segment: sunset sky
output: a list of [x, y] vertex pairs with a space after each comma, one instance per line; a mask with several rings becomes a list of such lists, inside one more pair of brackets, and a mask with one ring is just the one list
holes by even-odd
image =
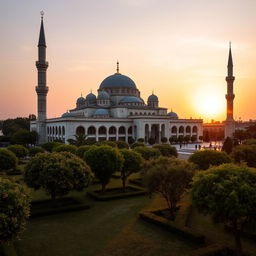
[[158, 98], [161, 106], [177, 112], [180, 118], [204, 118], [205, 122], [212, 119], [225, 120], [226, 100], [225, 102], [226, 85], [225, 81], [229, 41], [232, 41], [235, 82], [234, 89], [235, 94], [234, 117], [241, 120], [256, 119], [256, 4], [256, 0], [116, 0], [46, 0], [42, 1], [28, 0], [0, 0], [0, 29], [1, 33], [0, 54], [0, 119], [36, 114], [36, 98], [37, 71], [35, 65], [37, 57], [37, 46], [40, 23], [40, 11], [44, 10], [45, 14], [44, 19], [49, 67], [47, 73], [47, 83], [49, 87], [47, 107], [48, 117], [56, 117], [74, 107], [77, 99], [82, 92], [84, 97], [92, 90], [95, 94], [102, 80], [115, 72], [117, 58], [120, 63], [120, 73], [132, 77], [146, 102], [153, 89]]

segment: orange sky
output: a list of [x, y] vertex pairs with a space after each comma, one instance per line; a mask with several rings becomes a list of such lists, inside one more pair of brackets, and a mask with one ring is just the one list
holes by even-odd
[[234, 87], [235, 95], [235, 119], [240, 117], [244, 120], [256, 119], [255, 107], [256, 83], [256, 37], [255, 0], [192, 0], [107, 0], [97, 1], [73, 0], [38, 1], [26, 0], [13, 0], [1, 2], [0, 30], [2, 34], [0, 52], [0, 119], [19, 116], [27, 116], [31, 113], [36, 114], [36, 96], [35, 89], [37, 77], [35, 63], [37, 56], [37, 45], [40, 22], [40, 9], [45, 10], [45, 28], [47, 48], [47, 59], [49, 63], [47, 78], [49, 88], [48, 99], [48, 117], [56, 117], [74, 107], [76, 100], [82, 91], [84, 97], [91, 89], [95, 94], [101, 82], [105, 77], [114, 73], [116, 59], [120, 61], [120, 72], [132, 78], [141, 92], [142, 98], [146, 101], [153, 89], [160, 101], [160, 106], [171, 108], [182, 118], [201, 117], [206, 121], [212, 119], [221, 120], [225, 119], [226, 104], [225, 100], [226, 86], [225, 78], [228, 53], [228, 41], [232, 41], [235, 82]]

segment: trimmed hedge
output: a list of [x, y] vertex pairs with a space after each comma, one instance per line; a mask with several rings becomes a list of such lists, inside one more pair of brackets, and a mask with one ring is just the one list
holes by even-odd
[[[94, 199], [100, 201], [104, 201], [118, 199], [136, 196], [146, 195], [144, 194], [148, 193], [144, 190], [140, 188], [132, 186], [126, 186], [126, 190], [124, 192], [122, 187], [112, 188], [106, 189], [106, 191], [105, 193], [101, 193], [101, 190], [91, 191], [87, 192], [88, 195]], [[109, 195], [107, 192], [109, 191], [109, 192], [116, 191], [118, 192]], [[129, 189], [132, 190], [134, 191], [129, 191]]]
[[171, 146], [168, 144], [157, 144], [153, 146], [153, 148], [158, 149], [163, 157], [164, 156], [170, 157], [172, 156], [177, 157], [178, 155], [177, 151], [175, 147]]
[[200, 243], [204, 243], [205, 241], [205, 237], [202, 235], [195, 232], [191, 229], [187, 227], [183, 226], [181, 227], [176, 224], [175, 225], [175, 221], [171, 221], [162, 217], [159, 216], [154, 213], [155, 211], [143, 211], [139, 214], [142, 219], [148, 222], [153, 223], [159, 226], [164, 228], [169, 231], [173, 232], [182, 237], [190, 240], [194, 242]]
[[12, 145], [8, 146], [8, 148], [7, 149], [11, 151], [15, 154], [17, 158], [23, 158], [27, 156], [29, 152], [27, 148], [22, 145], [14, 144], [16, 145]]
[[69, 152], [73, 154], [76, 154], [77, 150], [77, 147], [73, 145], [68, 145], [65, 144], [61, 145], [54, 147], [52, 151], [55, 152]]
[[63, 143], [59, 142], [48, 142], [41, 145], [41, 147], [47, 151], [50, 152], [51, 152], [54, 150], [52, 149], [60, 145], [64, 145]]
[[142, 142], [136, 142], [134, 143], [130, 146], [132, 150], [133, 149], [137, 147], [145, 147], [145, 144]]
[[30, 148], [29, 151], [29, 156], [33, 157], [34, 156], [39, 153], [44, 153], [45, 151], [43, 148], [39, 147], [32, 147], [34, 148]]
[[141, 155], [143, 159], [148, 160], [152, 159], [153, 158], [158, 158], [161, 154], [159, 150], [155, 148], [143, 147], [137, 147], [133, 150], [135, 151]]
[[16, 169], [18, 161], [18, 160], [15, 154], [12, 152], [6, 149], [0, 149], [0, 170], [3, 170]]
[[88, 151], [91, 147], [92, 146], [86, 145], [82, 145], [84, 146], [80, 146], [77, 150], [76, 155], [81, 158], [85, 157], [84, 156], [84, 153]]

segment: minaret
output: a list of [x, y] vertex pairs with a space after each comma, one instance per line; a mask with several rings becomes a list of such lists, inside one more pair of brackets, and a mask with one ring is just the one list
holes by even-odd
[[45, 142], [46, 142], [46, 100], [48, 91], [48, 87], [46, 85], [46, 72], [48, 67], [48, 63], [46, 60], [46, 46], [44, 30], [43, 16], [44, 14], [45, 13], [41, 12], [41, 24], [39, 37], [38, 46], [38, 61], [36, 61], [36, 65], [38, 72], [38, 83], [36, 87], [36, 91], [38, 96], [37, 109], [38, 109], [37, 120], [37, 131], [39, 135], [39, 139], [38, 143], [41, 144]]
[[227, 75], [226, 79], [227, 85], [227, 92], [226, 96], [227, 104], [227, 114], [225, 124], [225, 138], [228, 137], [232, 138], [235, 130], [235, 122], [233, 116], [233, 103], [235, 96], [235, 95], [233, 92], [233, 85], [235, 78], [233, 75], [233, 64], [231, 46], [231, 42], [229, 48], [229, 53], [227, 71]]

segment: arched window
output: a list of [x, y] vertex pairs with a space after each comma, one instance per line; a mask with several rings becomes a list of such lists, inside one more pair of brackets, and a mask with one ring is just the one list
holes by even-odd
[[184, 133], [184, 128], [185, 127], [181, 126], [179, 128], [179, 133]]
[[63, 125], [62, 130], [62, 135], [65, 135], [65, 127]]
[[88, 135], [95, 135], [96, 134], [96, 130], [95, 127], [91, 126], [88, 128]]
[[49, 127], [47, 127], [47, 134], [49, 134]]
[[119, 132], [118, 130], [119, 134], [125, 134], [125, 128], [126, 127], [122, 126], [120, 127], [119, 128]]
[[109, 129], [109, 134], [116, 134], [116, 128], [113, 126], [112, 125]]
[[132, 134], [132, 126], [128, 128], [128, 134]]
[[191, 128], [192, 127], [188, 126], [186, 128], [186, 133], [190, 133], [191, 132]]
[[175, 126], [173, 126], [171, 130], [172, 133], [177, 133], [177, 127]]
[[61, 135], [61, 127], [59, 125], [59, 135]]
[[195, 125], [192, 130], [194, 132], [192, 133], [197, 133], [197, 127]]
[[85, 134], [85, 128], [83, 126], [79, 126], [78, 128], [77, 126], [76, 133], [77, 134]]
[[101, 126], [98, 131], [98, 133], [102, 135], [102, 134], [106, 134], [107, 132], [107, 131], [106, 127], [102, 126]]
[[55, 134], [58, 135], [58, 129], [59, 128], [55, 127]]
[[131, 113], [130, 111], [130, 115], [133, 115], [132, 111]]

